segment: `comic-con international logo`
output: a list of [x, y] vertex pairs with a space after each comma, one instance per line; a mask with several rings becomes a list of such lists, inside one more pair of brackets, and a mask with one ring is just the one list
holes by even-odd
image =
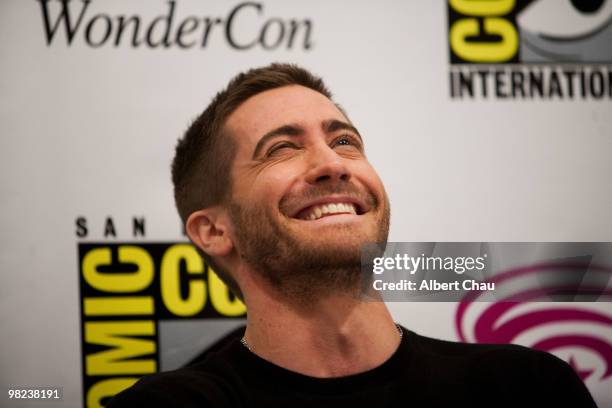
[[[144, 220], [140, 237], [134, 242], [107, 242], [109, 238], [96, 242], [78, 242], [78, 252], [81, 322], [81, 355], [83, 387], [83, 405], [91, 408], [104, 406], [112, 396], [132, 385], [143, 375], [176, 369], [201, 360], [208, 349], [227, 333], [243, 324], [246, 311], [245, 305], [229, 292], [228, 288], [206, 264], [193, 246], [183, 242], [147, 242], [140, 239], [144, 234]], [[81, 240], [87, 236], [86, 220], [80, 217], [77, 221], [77, 234]], [[104, 236], [115, 237], [114, 226], [107, 220]]]
[[497, 99], [612, 100], [612, 0], [448, 0], [448, 27], [449, 49], [451, 66], [449, 76], [450, 96], [455, 99]]

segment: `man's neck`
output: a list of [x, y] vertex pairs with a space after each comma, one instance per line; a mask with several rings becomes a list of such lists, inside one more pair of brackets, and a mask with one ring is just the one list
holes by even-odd
[[247, 298], [248, 316], [245, 337], [251, 351], [260, 357], [279, 366], [305, 375], [324, 378], [345, 376], [370, 370], [382, 364], [396, 351], [400, 341], [400, 336], [384, 302], [365, 301], [349, 296], [329, 296], [312, 303], [306, 308], [302, 306], [297, 308], [278, 299], [259, 293]]

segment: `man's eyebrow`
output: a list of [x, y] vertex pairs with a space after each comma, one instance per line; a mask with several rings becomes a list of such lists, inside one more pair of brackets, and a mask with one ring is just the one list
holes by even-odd
[[358, 130], [352, 125], [348, 123], [335, 119], [330, 119], [322, 122], [322, 130], [326, 133], [332, 133], [339, 130], [348, 130], [356, 134], [363, 143], [362, 138]]
[[255, 147], [254, 152], [252, 158], [254, 159], [258, 157], [266, 143], [270, 140], [277, 137], [284, 136], [299, 136], [303, 134], [304, 130], [300, 126], [294, 125], [284, 125], [270, 131], [263, 135], [257, 143]]

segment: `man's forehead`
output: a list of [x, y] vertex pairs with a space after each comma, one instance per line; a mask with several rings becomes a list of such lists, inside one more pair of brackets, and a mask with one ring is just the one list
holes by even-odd
[[242, 138], [247, 137], [255, 142], [266, 132], [279, 126], [290, 124], [298, 124], [303, 126], [314, 125], [318, 126], [322, 120], [336, 119], [346, 121], [347, 119], [332, 101], [324, 95], [311, 89], [297, 85], [292, 85], [262, 92], [246, 100], [228, 117], [225, 126], [231, 133]]

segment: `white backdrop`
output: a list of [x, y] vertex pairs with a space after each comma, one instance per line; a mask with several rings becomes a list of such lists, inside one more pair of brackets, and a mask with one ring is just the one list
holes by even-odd
[[[0, 405], [7, 406], [6, 389], [11, 386], [63, 386], [64, 398], [57, 406], [77, 406], [83, 403], [78, 244], [85, 242], [184, 242], [173, 201], [169, 169], [176, 140], [217, 91], [239, 71], [277, 61], [298, 63], [322, 76], [365, 138], [367, 154], [386, 185], [392, 204], [391, 241], [612, 241], [612, 104], [609, 96], [602, 99], [560, 98], [509, 99], [481, 98], [451, 99], [449, 88], [449, 54], [447, 4], [442, 1], [296, 1], [262, 0], [243, 9], [235, 18], [234, 35], [242, 41], [253, 39], [264, 23], [273, 17], [311, 21], [310, 47], [305, 49], [300, 34], [291, 48], [235, 50], [227, 42], [221, 25], [212, 27], [206, 47], [132, 47], [129, 35], [116, 47], [112, 39], [95, 49], [85, 42], [86, 24], [97, 14], [109, 15], [115, 25], [117, 15], [139, 15], [143, 25], [168, 12], [168, 1], [91, 1], [70, 46], [62, 26], [47, 45], [41, 1], [4, 0], [0, 6], [0, 178], [2, 186], [0, 252], [1, 281], [0, 292]], [[389, 304], [396, 320], [421, 334], [457, 340], [454, 324], [455, 304]], [[225, 18], [239, 1], [176, 0], [174, 24], [189, 16]], [[602, 406], [612, 406], [611, 378], [601, 379], [605, 363], [588, 354], [581, 361], [596, 372], [585, 381]], [[146, 219], [145, 237], [132, 235], [132, 216]], [[100, 18], [91, 28], [91, 38], [103, 39], [106, 19]], [[48, 2], [49, 20], [56, 21], [62, 4], [56, 0]], [[77, 237], [76, 217], [87, 219], [88, 236]], [[103, 235], [106, 217], [112, 217], [117, 237]], [[68, 4], [74, 21], [85, 3], [73, 0]], [[602, 313], [612, 316], [610, 304], [596, 305]], [[601, 330], [609, 344], [612, 340], [609, 331]], [[192, 36], [201, 39], [203, 27]]]

